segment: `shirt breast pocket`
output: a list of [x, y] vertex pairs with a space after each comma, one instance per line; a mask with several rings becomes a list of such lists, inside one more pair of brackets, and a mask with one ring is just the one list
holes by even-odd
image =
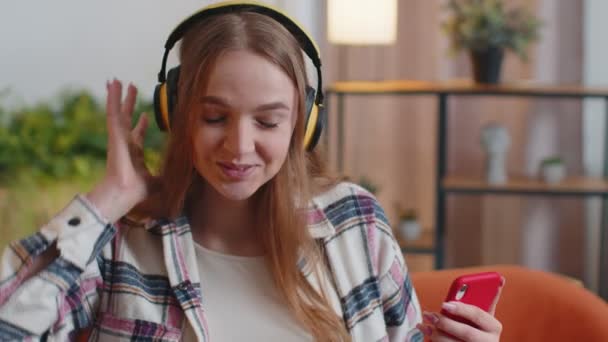
[[182, 333], [180, 329], [154, 322], [138, 319], [131, 319], [114, 316], [108, 313], [103, 313], [98, 318], [97, 329], [98, 339], [91, 336], [93, 340], [108, 341], [131, 341], [135, 340], [158, 341], [179, 341], [181, 337]]

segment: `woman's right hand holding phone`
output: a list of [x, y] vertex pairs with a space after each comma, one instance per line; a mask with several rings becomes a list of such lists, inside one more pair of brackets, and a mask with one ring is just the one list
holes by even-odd
[[143, 146], [145, 134], [148, 124], [148, 119], [145, 113], [141, 115], [136, 125], [132, 128], [133, 111], [137, 94], [136, 86], [128, 84], [125, 100], [122, 99], [122, 83], [115, 79], [107, 83], [107, 100], [106, 104], [108, 139], [107, 157], [105, 174], [102, 179], [85, 197], [98, 209], [103, 216], [111, 222], [114, 222], [127, 213], [137, 204], [146, 198], [150, 191], [152, 177], [144, 162]]
[[502, 276], [501, 283], [487, 312], [477, 306], [457, 301], [450, 301], [442, 303], [442, 313], [424, 312], [423, 315], [426, 324], [419, 324], [418, 329], [425, 335], [428, 340], [435, 342], [461, 341], [472, 342], [494, 342], [499, 341], [502, 330], [502, 324], [495, 316], [496, 307], [500, 299], [501, 293], [506, 280]]

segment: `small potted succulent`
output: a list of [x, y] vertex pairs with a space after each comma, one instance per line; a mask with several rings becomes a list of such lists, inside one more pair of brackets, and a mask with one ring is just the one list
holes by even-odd
[[499, 82], [501, 66], [505, 49], [513, 51], [524, 60], [528, 59], [526, 50], [530, 43], [536, 41], [539, 35], [540, 21], [529, 11], [524, 8], [506, 8], [502, 0], [448, 0], [447, 8], [451, 15], [441, 25], [450, 38], [452, 51], [468, 50], [471, 59], [475, 82], [494, 84]]
[[542, 160], [541, 165], [541, 172], [542, 178], [546, 183], [551, 184], [556, 184], [562, 181], [566, 175], [565, 166], [561, 158], [557, 156], [553, 156]]
[[405, 210], [400, 210], [399, 215], [398, 232], [401, 237], [406, 240], [411, 241], [417, 240], [421, 234], [421, 228], [416, 211], [413, 209], [409, 209]]

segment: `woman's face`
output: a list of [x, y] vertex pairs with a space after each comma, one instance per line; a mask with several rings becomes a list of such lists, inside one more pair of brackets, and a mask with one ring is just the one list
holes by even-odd
[[286, 73], [279, 67], [261, 56], [246, 50], [234, 50], [223, 54], [219, 57], [209, 77], [206, 93], [201, 94], [200, 102], [196, 107], [196, 115], [194, 141], [194, 164], [197, 171], [218, 193], [231, 200], [243, 200], [249, 198], [264, 184], [277, 174], [286, 158], [297, 117], [296, 88]]

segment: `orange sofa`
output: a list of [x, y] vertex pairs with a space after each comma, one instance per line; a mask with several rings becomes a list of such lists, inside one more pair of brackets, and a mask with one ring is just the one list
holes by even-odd
[[462, 274], [490, 271], [497, 271], [505, 277], [506, 281], [496, 313], [503, 326], [502, 341], [608, 341], [608, 303], [571, 280], [561, 276], [518, 266], [497, 265], [495, 266], [463, 268], [424, 272], [412, 272], [412, 279], [423, 309], [438, 312], [453, 279]]

